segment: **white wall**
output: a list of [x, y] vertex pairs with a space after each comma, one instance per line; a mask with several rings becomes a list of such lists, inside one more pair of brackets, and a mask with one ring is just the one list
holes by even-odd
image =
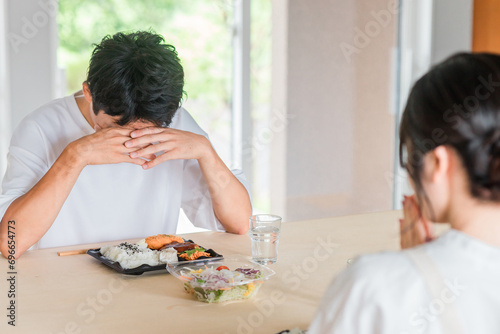
[[353, 90], [355, 79], [355, 66], [348, 65], [339, 47], [341, 40], [350, 40], [355, 22], [355, 4], [351, 1], [314, 1], [314, 6], [308, 1], [292, 1], [289, 7], [288, 32], [288, 113], [291, 118], [288, 125], [287, 152], [287, 160], [295, 162], [287, 165], [287, 195], [292, 198], [330, 194], [334, 192], [340, 194], [348, 193], [352, 186], [353, 137], [354, 99], [356, 94]]
[[7, 31], [7, 42], [9, 75], [8, 82], [9, 90], [11, 129], [14, 129], [22, 118], [41, 105], [51, 100], [55, 97], [57, 70], [57, 27], [56, 20], [58, 8], [56, 0], [24, 0], [20, 1], [6, 1]]
[[272, 151], [272, 212], [284, 216], [286, 220], [297, 220], [390, 209], [392, 205], [392, 184], [389, 176], [392, 170], [394, 138], [394, 114], [391, 110], [391, 96], [390, 92], [397, 16], [390, 15], [387, 24], [374, 34], [365, 45], [359, 46], [355, 54], [347, 56], [341, 47], [343, 43], [355, 44], [358, 29], [364, 30], [366, 25], [376, 21], [370, 12], [388, 8], [388, 0], [363, 1], [323, 0], [273, 0], [273, 112], [284, 112], [287, 122], [284, 130], [275, 134]]
[[6, 167], [6, 157], [11, 135], [16, 126], [28, 113], [57, 96], [56, 91], [58, 87], [57, 56], [57, 26], [56, 22], [57, 10], [57, 0], [28, 0], [16, 1], [0, 0], [0, 140], [0, 179], [2, 178]]
[[[10, 126], [9, 103], [8, 99], [9, 95], [8, 88], [8, 74], [6, 44], [6, 6], [7, 0], [2, 0], [0, 3], [0, 181], [3, 176], [6, 166], [6, 158], [10, 134]], [[0, 191], [1, 189], [1, 182], [0, 184]]]
[[431, 63], [436, 64], [453, 54], [460, 51], [471, 51], [472, 45], [473, 13], [473, 0], [434, 0], [433, 17], [433, 27], [432, 54]]

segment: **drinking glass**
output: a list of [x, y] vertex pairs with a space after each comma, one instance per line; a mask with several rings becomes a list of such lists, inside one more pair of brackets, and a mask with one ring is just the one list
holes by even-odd
[[254, 261], [260, 264], [271, 264], [277, 261], [279, 237], [280, 237], [281, 224], [282, 218], [278, 216], [270, 214], [258, 214], [250, 217], [249, 222], [249, 234], [251, 239], [252, 249], [252, 257]]

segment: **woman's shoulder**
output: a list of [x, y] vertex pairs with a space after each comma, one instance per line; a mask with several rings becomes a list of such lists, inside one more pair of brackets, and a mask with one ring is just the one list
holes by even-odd
[[385, 252], [363, 255], [356, 258], [350, 266], [343, 273], [345, 279], [357, 285], [371, 295], [382, 294], [386, 294], [392, 291], [397, 294], [401, 291], [406, 290], [410, 287], [420, 283], [418, 272], [409, 258], [404, 251], [385, 251]]
[[397, 333], [400, 328], [404, 328], [409, 317], [414, 310], [415, 303], [421, 304], [420, 298], [425, 294], [425, 286], [409, 259], [404, 252], [386, 252], [377, 253], [359, 256], [342, 272], [335, 278], [324, 295], [316, 317], [311, 327], [311, 333], [339, 333], [343, 332], [358, 333]]
[[402, 274], [412, 269], [411, 261], [410, 260], [403, 251], [384, 251], [382, 252], [362, 255], [354, 259], [348, 271], [352, 275], [357, 277], [376, 276], [380, 275], [382, 272], [395, 271], [397, 275]]

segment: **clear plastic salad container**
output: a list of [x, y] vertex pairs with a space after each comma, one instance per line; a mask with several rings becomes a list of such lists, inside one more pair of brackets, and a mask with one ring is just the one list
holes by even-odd
[[268, 279], [276, 273], [267, 267], [250, 261], [250, 259], [242, 256], [233, 256], [217, 262], [197, 261], [192, 261], [188, 264], [179, 263], [175, 264], [167, 264], [167, 270], [174, 276], [184, 282], [185, 291], [196, 296], [199, 301], [210, 303], [218, 303], [231, 300], [246, 299], [256, 295], [264, 281]]

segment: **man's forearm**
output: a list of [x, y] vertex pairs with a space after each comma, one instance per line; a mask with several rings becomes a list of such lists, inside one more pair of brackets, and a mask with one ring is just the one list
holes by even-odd
[[202, 159], [198, 160], [203, 175], [207, 183], [212, 201], [214, 212], [216, 216], [228, 232], [243, 234], [248, 231], [248, 219], [252, 213], [250, 199], [247, 191], [245, 188], [226, 166], [214, 150]]
[[7, 251], [8, 221], [15, 220], [16, 236], [16, 257], [18, 257], [39, 240], [47, 231], [51, 227], [85, 165], [79, 159], [78, 155], [68, 146], [59, 157], [50, 169], [34, 187], [25, 194], [13, 201], [2, 218], [0, 225], [0, 250], [4, 256], [7, 256]]
[[214, 213], [228, 232], [243, 234], [248, 230], [248, 219], [251, 214], [251, 204], [247, 190], [230, 171], [214, 150], [209, 140], [205, 136], [191, 132], [177, 129], [154, 127], [148, 127], [132, 131], [130, 140], [126, 141], [124, 146], [135, 151], [130, 153], [130, 157], [137, 159], [142, 157], [155, 156], [151, 160], [141, 166], [146, 169], [152, 168], [168, 160], [185, 159], [197, 159], [205, 180], [207, 184], [212, 201]]
[[40, 239], [52, 225], [71, 191], [84, 167], [88, 165], [113, 164], [125, 162], [141, 165], [146, 161], [142, 159], [131, 159], [128, 154], [132, 151], [122, 144], [130, 138], [131, 129], [122, 127], [110, 127], [83, 137], [69, 144], [43, 178], [30, 190], [24, 195], [15, 200], [8, 208], [0, 224], [0, 250], [5, 256], [7, 248], [8, 220], [16, 220], [16, 255], [20, 255]]

